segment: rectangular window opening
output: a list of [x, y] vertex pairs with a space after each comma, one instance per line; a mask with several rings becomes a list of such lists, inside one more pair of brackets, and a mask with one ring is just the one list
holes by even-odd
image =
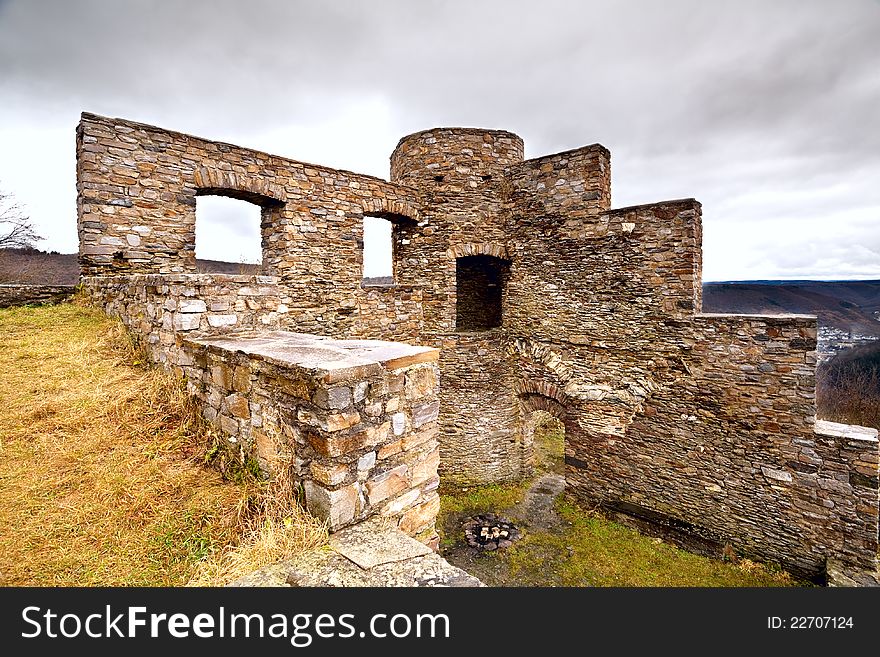
[[244, 274], [254, 275], [262, 273], [261, 207], [253, 203], [220, 195], [201, 195], [196, 198], [195, 250], [197, 271], [205, 273]]
[[502, 326], [502, 309], [504, 286], [507, 276], [509, 263], [501, 258], [483, 255], [461, 257], [456, 260], [456, 283], [457, 287], [456, 308], [456, 330], [460, 332], [474, 332], [483, 331]]
[[363, 261], [362, 284], [366, 286], [394, 285], [393, 256], [393, 226], [391, 221], [380, 217], [370, 216], [364, 216], [363, 225]]

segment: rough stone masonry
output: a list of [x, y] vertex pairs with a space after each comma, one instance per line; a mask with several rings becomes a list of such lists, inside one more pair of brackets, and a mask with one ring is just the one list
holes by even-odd
[[[610, 152], [599, 144], [524, 161], [522, 139], [506, 131], [440, 127], [404, 137], [391, 155], [391, 181], [319, 166], [124, 120], [83, 114], [77, 132], [78, 222], [83, 283], [95, 304], [118, 316], [150, 345], [154, 359], [185, 372], [209, 419], [233, 414], [223, 431], [255, 450], [253, 404], [283, 407], [264, 385], [238, 417], [200, 359], [208, 340], [277, 331], [398, 341], [439, 349], [438, 437], [440, 474], [450, 482], [479, 483], [517, 479], [530, 473], [533, 453], [528, 425], [535, 410], [550, 411], [564, 422], [568, 489], [612, 514], [691, 536], [704, 544], [779, 563], [796, 573], [846, 584], [876, 584], [878, 535], [878, 446], [876, 431], [815, 421], [816, 318], [812, 317], [710, 315], [701, 313], [701, 205], [691, 198], [612, 210], [610, 195]], [[262, 208], [263, 276], [243, 277], [197, 274], [194, 263], [196, 198], [209, 193], [253, 202]], [[383, 217], [392, 223], [394, 285], [373, 288], [362, 284], [363, 216]], [[340, 466], [341, 481], [312, 494], [313, 502], [357, 481], [359, 486], [404, 466], [407, 490], [415, 490], [411, 473], [420, 461], [376, 461], [363, 481], [356, 463], [371, 445], [364, 445], [318, 464]], [[308, 482], [315, 445], [294, 437], [321, 420], [295, 414], [293, 437], [272, 448], [302, 462], [298, 475]], [[430, 491], [420, 488], [425, 518], [436, 508]], [[357, 503], [354, 519], [373, 512], [368, 502]], [[395, 442], [385, 435], [377, 446]]]

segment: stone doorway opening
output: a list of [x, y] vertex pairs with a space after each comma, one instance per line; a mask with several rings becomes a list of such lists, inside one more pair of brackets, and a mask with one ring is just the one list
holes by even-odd
[[537, 410], [532, 412], [525, 424], [524, 433], [529, 435], [524, 439], [531, 442], [532, 448], [532, 462], [535, 474], [539, 475], [553, 473], [564, 476], [565, 470], [564, 456], [565, 452], [565, 425], [559, 418], [547, 411]]

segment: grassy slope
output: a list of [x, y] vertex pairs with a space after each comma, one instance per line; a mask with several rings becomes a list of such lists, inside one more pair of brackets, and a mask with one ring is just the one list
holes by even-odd
[[[119, 326], [96, 311], [71, 305], [0, 310], [0, 491], [0, 585], [177, 585], [187, 583], [195, 575], [200, 584], [220, 583], [278, 557], [278, 548], [291, 551], [323, 540], [323, 529], [306, 519], [295, 524], [300, 533], [268, 542], [254, 528], [278, 524], [259, 513], [249, 518], [240, 514], [242, 508], [259, 506], [260, 488], [254, 482], [232, 484], [201, 463], [205, 440], [210, 440], [196, 419], [181, 385], [168, 375], [133, 364], [136, 356]], [[256, 544], [260, 555], [244, 550]], [[282, 509], [287, 518], [296, 510]]]

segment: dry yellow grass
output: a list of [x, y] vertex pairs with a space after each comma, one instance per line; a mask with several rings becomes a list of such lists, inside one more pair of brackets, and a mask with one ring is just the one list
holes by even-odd
[[[229, 577], [324, 541], [323, 526], [298, 510], [289, 495], [282, 511], [264, 488], [252, 480], [232, 484], [201, 464], [205, 441], [210, 440], [180, 384], [171, 375], [137, 365], [138, 357], [122, 328], [97, 311], [73, 305], [0, 310], [0, 498], [0, 585], [178, 585], [187, 583], [197, 572], [200, 584], [224, 583]], [[274, 537], [261, 537], [264, 525]], [[249, 546], [264, 544], [255, 554]]]
[[291, 478], [284, 474], [288, 470], [278, 469], [280, 473], [264, 489], [259, 510], [242, 524], [241, 538], [239, 542], [213, 552], [209, 557], [198, 564], [195, 574], [188, 584], [192, 586], [213, 586], [222, 585], [257, 569], [277, 562], [283, 558], [325, 544], [327, 540], [326, 524], [318, 521], [304, 511], [297, 503]]

